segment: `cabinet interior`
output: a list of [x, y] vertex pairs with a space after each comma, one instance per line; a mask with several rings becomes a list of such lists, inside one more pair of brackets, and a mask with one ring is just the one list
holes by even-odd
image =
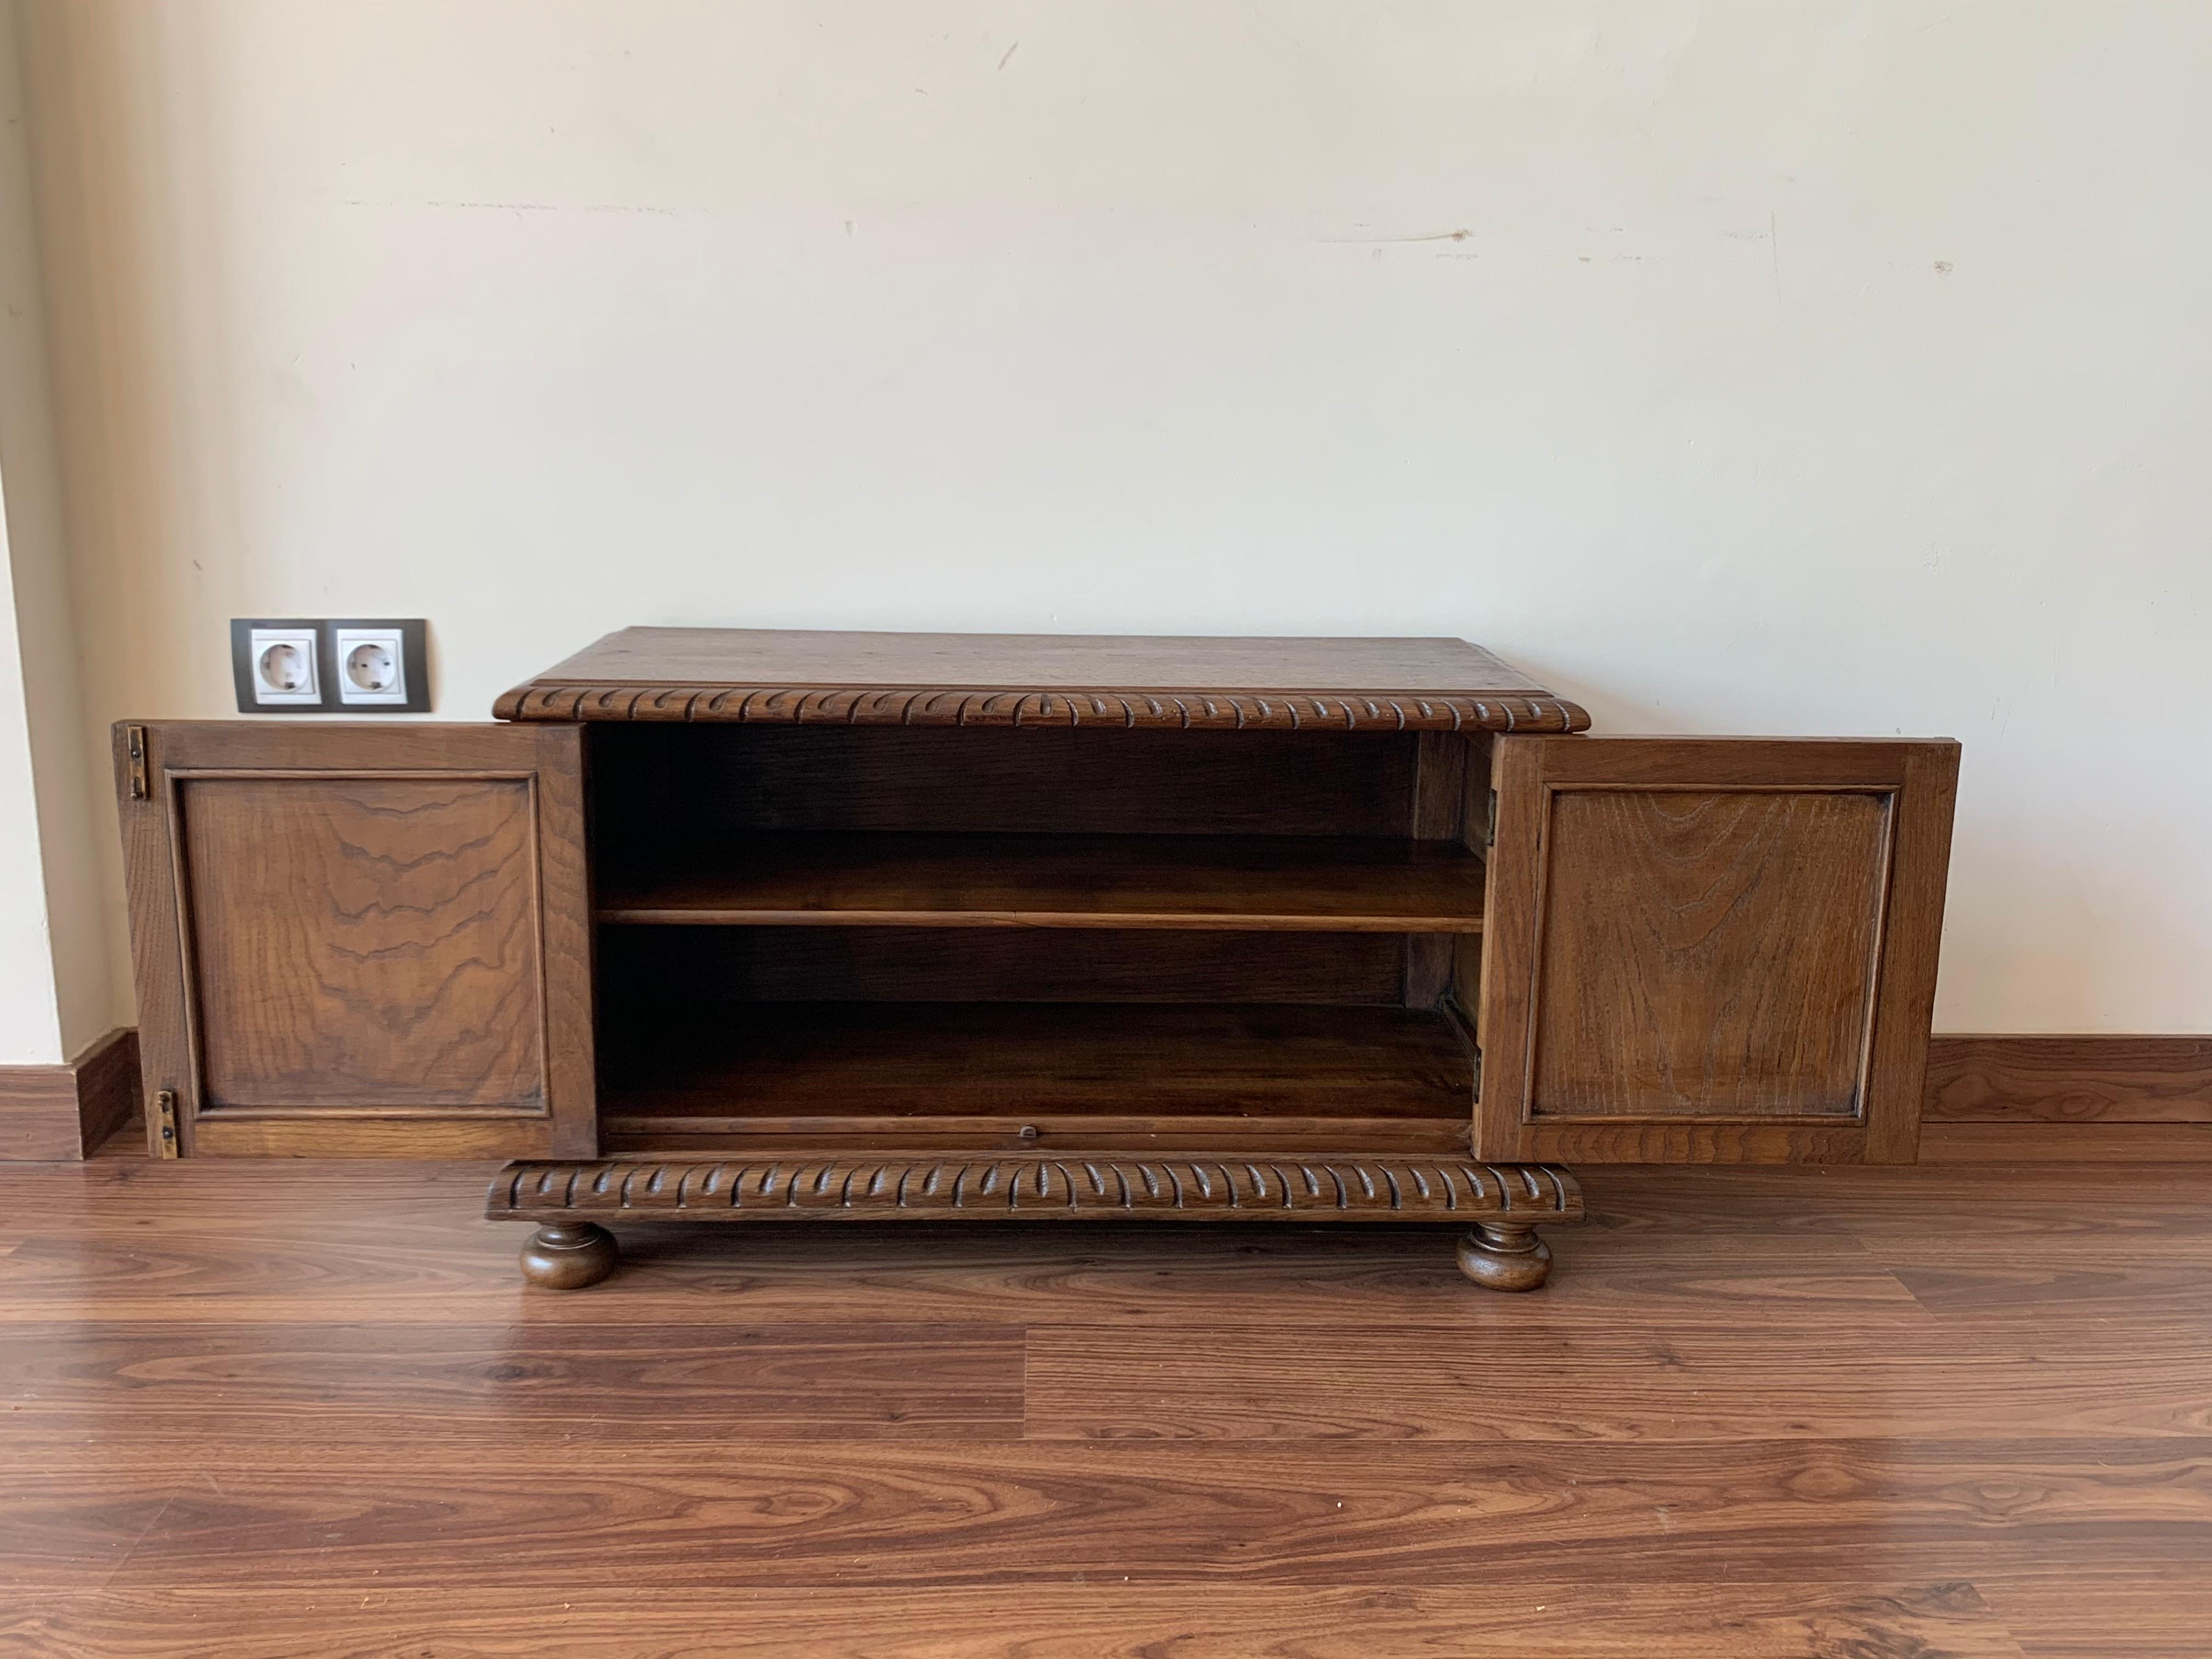
[[1485, 897], [1480, 806], [1487, 799], [1487, 744], [1459, 734], [1169, 732], [634, 723], [589, 730], [601, 1143], [610, 1152], [836, 1144], [1091, 1149], [1177, 1146], [1465, 1150], [1477, 1077], [1471, 1029]]

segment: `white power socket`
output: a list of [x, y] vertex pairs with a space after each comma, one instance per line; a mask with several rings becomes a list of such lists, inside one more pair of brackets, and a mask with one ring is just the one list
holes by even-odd
[[319, 706], [322, 701], [318, 630], [312, 628], [252, 628], [249, 654], [254, 702], [265, 706]]
[[409, 664], [403, 630], [396, 627], [337, 627], [333, 630], [337, 689], [342, 706], [394, 706], [408, 703]]
[[325, 714], [404, 715], [431, 712], [427, 624], [423, 619], [362, 617], [341, 618], [258, 617], [230, 620], [232, 670], [240, 713], [297, 716]]

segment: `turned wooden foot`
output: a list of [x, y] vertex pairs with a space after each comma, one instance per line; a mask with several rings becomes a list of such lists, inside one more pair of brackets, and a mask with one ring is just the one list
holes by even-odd
[[617, 1264], [620, 1253], [615, 1239], [605, 1229], [589, 1222], [563, 1222], [541, 1226], [525, 1244], [520, 1257], [523, 1277], [530, 1284], [550, 1289], [570, 1290], [585, 1287], [606, 1278]]
[[1532, 1291], [1546, 1283], [1552, 1264], [1552, 1254], [1533, 1226], [1507, 1223], [1478, 1223], [1457, 1243], [1456, 1256], [1461, 1271], [1471, 1280], [1492, 1290], [1513, 1291]]

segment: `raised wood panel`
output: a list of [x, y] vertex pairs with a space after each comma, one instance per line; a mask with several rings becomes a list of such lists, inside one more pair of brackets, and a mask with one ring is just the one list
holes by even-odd
[[1536, 1006], [1532, 1115], [1539, 1118], [1857, 1116], [1887, 869], [1888, 799], [1874, 794], [1591, 788], [1552, 796]]
[[150, 1134], [159, 1128], [151, 1103], [164, 1091], [174, 1097], [179, 1150], [185, 1153], [496, 1156], [593, 1147], [590, 908], [584, 849], [580, 742], [574, 728], [323, 726], [307, 728], [228, 723], [154, 723], [118, 736], [118, 762]]
[[1500, 800], [1482, 945], [1480, 1037], [1484, 1070], [1476, 1143], [1482, 1156], [1610, 1162], [1910, 1161], [1916, 1140], [1947, 862], [1957, 745], [1938, 741], [1498, 738], [1493, 740], [1492, 785]]
[[202, 1114], [237, 1107], [486, 1107], [542, 1110], [544, 1017], [530, 779], [185, 777], [177, 782], [201, 1042]]

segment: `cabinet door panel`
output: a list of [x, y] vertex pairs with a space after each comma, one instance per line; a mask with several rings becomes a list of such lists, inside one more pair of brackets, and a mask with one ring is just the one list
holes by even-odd
[[1482, 1156], [1638, 1162], [1910, 1161], [1915, 1152], [1958, 751], [1949, 742], [1506, 738], [1497, 741], [1492, 781], [1498, 795], [1482, 986], [1483, 1090], [1476, 1135]]
[[150, 1133], [161, 1151], [159, 1094], [173, 1098], [176, 1150], [187, 1153], [468, 1156], [586, 1155], [593, 1149], [588, 900], [583, 846], [579, 732], [573, 726], [332, 726], [272, 727], [229, 723], [156, 723], [118, 732], [118, 763]]

